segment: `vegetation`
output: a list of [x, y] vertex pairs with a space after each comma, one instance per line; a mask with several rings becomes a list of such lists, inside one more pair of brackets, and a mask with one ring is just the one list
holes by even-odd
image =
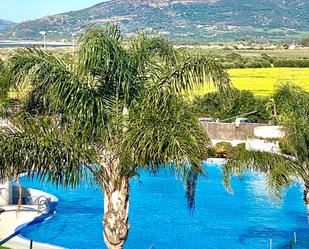
[[10, 73], [7, 65], [0, 59], [0, 118], [4, 110], [7, 109], [7, 105], [9, 101], [8, 96], [8, 95], [11, 85], [10, 79], [11, 79]]
[[295, 179], [304, 183], [304, 201], [308, 209], [308, 222], [309, 220], [309, 133], [309, 93], [298, 87], [287, 84], [283, 84], [277, 88], [274, 95], [274, 99], [280, 112], [282, 113], [282, 119], [281, 123], [284, 127], [285, 135], [286, 152], [291, 153], [288, 155], [254, 151], [238, 150], [224, 167], [224, 173], [225, 185], [228, 190], [232, 190], [230, 183], [230, 177], [233, 175], [241, 175], [245, 172], [257, 171], [265, 174], [266, 178], [266, 183], [269, 189], [271, 195], [277, 198], [281, 198], [284, 189], [288, 187]]
[[211, 56], [217, 60], [224, 62], [234, 62], [228, 58], [230, 54], [236, 54], [243, 60], [250, 59], [252, 60], [256, 58], [261, 59], [265, 58], [265, 57], [269, 58], [278, 59], [309, 59], [309, 48], [297, 48], [294, 50], [284, 49], [278, 42], [272, 45], [262, 44], [258, 44], [251, 47], [247, 46], [243, 48], [234, 48], [238, 45], [236, 41], [228, 43], [210, 47], [206, 46], [196, 46], [188, 48], [188, 52], [193, 55], [197, 55], [198, 54]]
[[10, 59], [10, 68], [17, 85], [30, 84], [28, 93], [19, 112], [10, 119], [11, 123], [10, 127], [0, 133], [0, 178], [17, 178], [20, 172], [27, 172], [30, 177], [37, 173], [39, 179], [50, 181], [56, 185], [77, 186], [80, 179], [87, 179], [100, 185], [104, 193], [104, 240], [109, 249], [123, 248], [129, 232], [129, 180], [138, 174], [138, 170], [150, 170], [155, 173], [159, 167], [171, 167], [186, 180], [188, 201], [191, 197], [191, 179], [204, 170], [200, 162], [208, 157], [209, 140], [197, 118], [191, 111], [190, 101], [183, 95], [196, 84], [212, 83], [219, 91], [228, 92], [231, 88], [228, 76], [220, 64], [206, 57], [190, 56], [181, 50], [175, 50], [166, 40], [138, 35], [130, 44], [124, 44], [119, 30], [114, 25], [101, 28], [94, 28], [87, 31], [80, 39], [78, 52], [73, 60], [74, 64], [69, 64], [52, 54], [36, 49], [21, 49]]
[[268, 122], [269, 114], [266, 109], [265, 106], [267, 102], [267, 98], [255, 97], [251, 91], [247, 90], [235, 90], [227, 94], [223, 94], [219, 92], [211, 92], [207, 94], [202, 97], [196, 97], [193, 101], [193, 111], [201, 117], [210, 117], [215, 118], [221, 120], [226, 120], [226, 122], [230, 122], [234, 121], [233, 117], [240, 116], [247, 113], [252, 113], [247, 116], [250, 122], [259, 122], [264, 123]]
[[238, 68], [274, 68], [272, 67], [280, 68], [284, 67], [297, 68], [309, 68], [309, 59], [306, 55], [302, 54], [303, 55], [299, 57], [291, 56], [287, 56], [290, 54], [285, 54], [285, 56], [281, 56], [277, 55], [273, 52], [273, 53], [269, 50], [255, 54], [249, 54], [250, 56], [241, 53], [234, 49], [229, 52], [224, 52], [217, 50], [215, 50], [212, 56], [217, 60], [223, 64], [225, 68], [229, 69]]
[[309, 47], [309, 37], [307, 37], [301, 40], [301, 45], [304, 47]]
[[227, 142], [220, 142], [215, 145], [215, 147], [216, 157], [221, 158], [230, 158], [233, 153], [234, 148], [233, 147], [231, 143]]

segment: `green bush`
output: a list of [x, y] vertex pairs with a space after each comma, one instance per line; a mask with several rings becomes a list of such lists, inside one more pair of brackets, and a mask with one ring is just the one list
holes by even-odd
[[287, 140], [284, 136], [279, 142], [279, 146], [282, 153], [284, 154], [291, 155], [293, 156], [294, 154], [293, 149], [292, 151], [293, 146], [291, 146], [291, 145], [288, 140], [288, 138]]
[[229, 69], [236, 68], [235, 64], [232, 62], [223, 62], [222, 64], [225, 69]]
[[2, 72], [4, 68], [4, 63], [2, 59], [0, 57], [0, 72]]
[[309, 47], [309, 37], [305, 38], [301, 40], [301, 45], [304, 47]]
[[216, 151], [214, 147], [209, 147], [207, 150], [208, 157], [211, 158], [216, 158], [217, 156]]
[[246, 143], [241, 143], [236, 146], [236, 150], [240, 151], [244, 151], [246, 148]]
[[246, 63], [246, 67], [249, 68], [268, 68], [272, 67], [272, 64], [268, 61], [264, 59], [258, 58], [254, 58], [256, 59], [251, 59], [250, 61]]
[[250, 120], [250, 122], [266, 123], [269, 119], [269, 115], [266, 110], [265, 105], [268, 101], [268, 99], [261, 97], [256, 97], [251, 91], [247, 90], [235, 90], [228, 94], [224, 94], [217, 92], [212, 92], [207, 94], [202, 97], [196, 97], [193, 101], [193, 111], [201, 117], [211, 117], [222, 120], [242, 115], [243, 114], [255, 111], [257, 112], [246, 117]]
[[227, 142], [220, 142], [216, 144], [215, 149], [216, 153], [216, 157], [221, 158], [229, 158], [233, 155], [234, 149], [231, 143]]
[[246, 66], [244, 62], [240, 61], [235, 61], [233, 65], [233, 68], [246, 68]]
[[279, 59], [275, 60], [274, 63], [273, 63], [275, 67], [290, 67], [305, 68], [309, 68], [309, 59]]
[[227, 54], [225, 58], [230, 61], [241, 60], [242, 58], [241, 54], [234, 52]]

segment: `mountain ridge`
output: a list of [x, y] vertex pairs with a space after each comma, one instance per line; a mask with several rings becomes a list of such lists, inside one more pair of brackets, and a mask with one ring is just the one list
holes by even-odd
[[1, 30], [5, 29], [14, 24], [14, 22], [8, 20], [2, 19], [0, 19], [0, 30]]
[[303, 0], [294, 0], [290, 1], [280, 0], [248, 0], [244, 1], [240, 0], [152, 0], [145, 1], [139, 0], [109, 0], [85, 9], [60, 14], [15, 24], [5, 30], [0, 31], [0, 38], [27, 39], [39, 39], [41, 30], [49, 31], [49, 39], [70, 39], [72, 33], [83, 32], [85, 28], [94, 25], [101, 25], [107, 22], [113, 22], [119, 25], [124, 33], [129, 36], [142, 29], [177, 41], [185, 40], [199, 42], [213, 40], [236, 39], [242, 37], [262, 37], [272, 39], [283, 39], [287, 37], [299, 37], [309, 33], [309, 1]]

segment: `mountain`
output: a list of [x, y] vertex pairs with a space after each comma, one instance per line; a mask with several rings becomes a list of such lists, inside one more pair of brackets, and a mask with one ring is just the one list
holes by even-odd
[[155, 33], [180, 42], [204, 42], [214, 40], [230, 40], [242, 37], [253, 37], [279, 39], [302, 36], [309, 33], [309, 0], [303, 0], [182, 0], [110, 0], [79, 11], [74, 11], [16, 24], [0, 33], [0, 38], [23, 39], [40, 39], [40, 31], [44, 30], [49, 32], [49, 39], [70, 39], [73, 32], [83, 32], [85, 28], [94, 25], [101, 25], [107, 22], [117, 23], [128, 37], [142, 28], [145, 32]]
[[0, 30], [6, 29], [14, 24], [13, 22], [6, 20], [0, 19]]

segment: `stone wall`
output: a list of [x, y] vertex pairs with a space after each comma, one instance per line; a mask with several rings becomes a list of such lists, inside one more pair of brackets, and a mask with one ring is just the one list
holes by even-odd
[[210, 139], [221, 140], [246, 140], [247, 136], [253, 136], [254, 134], [254, 128], [262, 126], [266, 126], [266, 124], [255, 123], [251, 123], [241, 124], [237, 127], [235, 123], [219, 123], [201, 122]]

